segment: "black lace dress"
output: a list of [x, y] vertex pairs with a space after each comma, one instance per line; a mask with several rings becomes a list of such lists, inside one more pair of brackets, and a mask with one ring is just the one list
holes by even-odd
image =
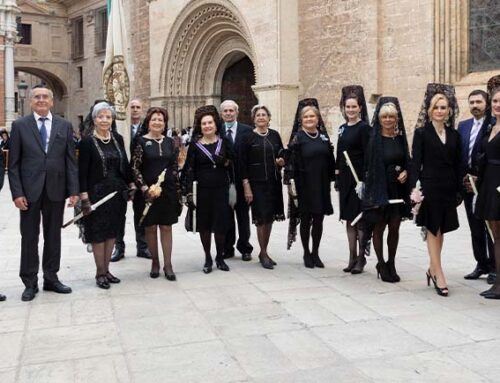
[[[91, 203], [95, 203], [110, 193], [117, 191], [116, 195], [81, 220], [83, 225], [82, 237], [83, 243], [99, 243], [116, 237], [125, 219], [126, 211], [127, 179], [131, 174], [124, 168], [124, 155], [126, 160], [125, 150], [117, 139], [105, 144], [100, 140], [89, 137], [82, 141], [79, 160], [80, 182], [81, 192], [87, 192]], [[99, 149], [94, 145], [98, 145]]]
[[[179, 202], [180, 198], [180, 193], [178, 175], [178, 167], [177, 163], [179, 151], [174, 142], [171, 138], [165, 136], [161, 142], [143, 137], [138, 137], [133, 152], [131, 162], [132, 173], [136, 184], [139, 190], [145, 186], [149, 187], [157, 182], [160, 174], [166, 169], [164, 181], [161, 185], [162, 191], [160, 196], [154, 200], [149, 210], [142, 223], [144, 226], [157, 225], [171, 225], [178, 222], [178, 216], [180, 212], [181, 206]], [[138, 214], [135, 216], [141, 218], [145, 208], [145, 201], [142, 194], [139, 191], [137, 196], [134, 200], [134, 209]]]
[[281, 169], [276, 166], [276, 159], [282, 157], [283, 149], [283, 145], [278, 132], [269, 128], [268, 134], [264, 136], [254, 132], [246, 135], [240, 146], [239, 159], [241, 179], [248, 179], [252, 190], [253, 197], [253, 201], [251, 205], [253, 223], [256, 225], [271, 223], [276, 220], [281, 221], [285, 219], [281, 177]]

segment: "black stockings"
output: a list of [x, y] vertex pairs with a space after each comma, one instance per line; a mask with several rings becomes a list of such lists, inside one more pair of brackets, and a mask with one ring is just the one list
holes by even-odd
[[[211, 251], [211, 231], [200, 231], [199, 233], [202, 244], [205, 254], [205, 260], [210, 263], [212, 262]], [[216, 258], [223, 258], [225, 238], [225, 234], [218, 233], [214, 233], [215, 242], [216, 248], [216, 254], [217, 252]]]
[[398, 217], [392, 219], [375, 224], [373, 231], [373, 244], [376, 255], [379, 263], [384, 263], [383, 248], [383, 240], [384, 232], [387, 225], [388, 227], [387, 245], [388, 249], [388, 263], [394, 263], [395, 258], [399, 240], [399, 230], [401, 219]]
[[[318, 214], [302, 213], [300, 217], [300, 233], [302, 244], [304, 250], [304, 254], [318, 254], [318, 252], [323, 231], [323, 224], [324, 214]], [[310, 235], [312, 238], [312, 252], [309, 251], [309, 239]]]
[[267, 249], [269, 242], [271, 232], [272, 228], [272, 223], [266, 223], [268, 224], [263, 224], [256, 226], [257, 231], [257, 235], [260, 248], [260, 256], [264, 257], [268, 257]]

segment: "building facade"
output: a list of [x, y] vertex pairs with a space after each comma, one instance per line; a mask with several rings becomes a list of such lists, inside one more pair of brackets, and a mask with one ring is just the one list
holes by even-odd
[[[500, 4], [498, 0], [226, 0], [129, 0], [124, 2], [129, 37], [131, 96], [142, 98], [147, 105], [165, 106], [170, 114], [170, 125], [179, 128], [191, 125], [195, 108], [206, 103], [220, 104], [223, 99], [233, 98], [241, 105], [241, 118], [248, 121], [250, 107], [257, 102], [266, 104], [273, 114], [272, 125], [286, 136], [290, 131], [298, 99], [305, 97], [317, 97], [327, 124], [333, 133], [342, 121], [338, 104], [342, 86], [350, 84], [362, 84], [371, 110], [380, 95], [399, 96], [407, 125], [410, 131], [416, 120], [426, 86], [430, 82], [445, 82], [456, 86], [463, 117], [468, 116], [467, 95], [474, 88], [484, 88], [488, 78], [500, 72]], [[52, 86], [57, 96], [57, 112], [63, 114], [75, 124], [86, 114], [94, 99], [102, 97], [101, 76], [104, 53], [105, 0], [18, 0], [23, 24], [31, 24], [32, 44], [17, 44], [15, 52], [16, 72], [35, 74]]]

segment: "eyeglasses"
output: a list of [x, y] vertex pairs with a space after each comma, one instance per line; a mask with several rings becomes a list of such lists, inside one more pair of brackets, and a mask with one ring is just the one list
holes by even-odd
[[46, 94], [36, 94], [38, 95], [33, 95], [32, 98], [36, 100], [47, 100], [51, 98], [51, 96]]

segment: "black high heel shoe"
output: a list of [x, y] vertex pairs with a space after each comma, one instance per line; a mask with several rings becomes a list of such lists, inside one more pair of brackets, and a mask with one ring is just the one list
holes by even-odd
[[387, 261], [386, 264], [388, 268], [390, 274], [394, 282], [400, 282], [400, 277], [397, 273], [395, 267], [394, 261], [391, 262]]
[[354, 267], [356, 262], [356, 259], [358, 258], [350, 256], [348, 266], [343, 269], [343, 272], [350, 273]]
[[213, 264], [212, 258], [208, 259], [207, 258], [203, 267], [203, 273], [208, 274], [212, 272], [212, 268]]
[[108, 289], [110, 288], [110, 284], [109, 284], [107, 279], [105, 275], [98, 275], [100, 276], [96, 276], [96, 284], [99, 288], [104, 289]]
[[432, 281], [437, 294], [444, 297], [447, 297], [449, 293], [449, 291], [448, 287], [444, 287], [442, 288], [437, 286], [437, 281], [435, 276], [433, 277], [430, 272], [430, 268], [426, 273], [427, 283], [428, 286], [430, 286], [430, 281]]
[[149, 276], [150, 274], [150, 278], [155, 279], [159, 277], [159, 271], [155, 271], [151, 270]]
[[363, 256], [358, 256], [354, 266], [351, 271], [351, 274], [360, 274], [362, 273], [367, 262], [365, 257]]
[[311, 254], [307, 251], [306, 253], [305, 251], [303, 257], [304, 265], [307, 268], [314, 268], [314, 263]]
[[120, 279], [113, 275], [108, 271], [105, 276], [109, 284], [110, 283], [116, 284], [121, 282], [121, 280]]
[[230, 271], [230, 269], [228, 265], [225, 262], [223, 257], [216, 257], [215, 260], [217, 269], [219, 269], [222, 271]]
[[272, 260], [267, 256], [265, 256], [259, 255], [259, 261], [261, 264], [263, 268], [272, 270], [274, 267]]
[[165, 277], [168, 281], [176, 281], [176, 276], [174, 272], [172, 271], [171, 273], [167, 272], [166, 268], [163, 268], [164, 273]]
[[325, 267], [317, 252], [313, 252], [311, 255], [312, 261], [315, 267], [319, 268], [323, 268]]
[[377, 279], [381, 278], [383, 282], [395, 283], [393, 282], [395, 282], [386, 263], [382, 263], [378, 262], [376, 266], [377, 274]]

